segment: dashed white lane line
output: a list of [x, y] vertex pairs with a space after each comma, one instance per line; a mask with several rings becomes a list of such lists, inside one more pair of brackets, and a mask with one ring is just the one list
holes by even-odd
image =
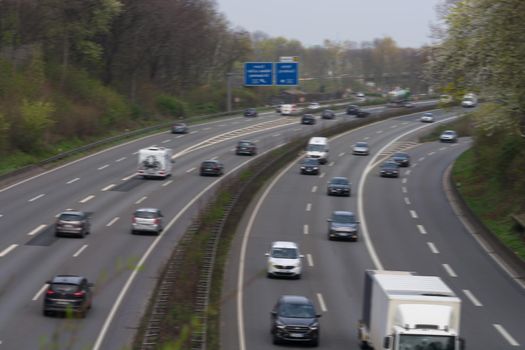
[[111, 184], [107, 186], [100, 190], [103, 191], [107, 191], [111, 189], [116, 186], [115, 184]]
[[433, 151], [426, 154], [429, 156], [430, 156], [436, 153]]
[[12, 244], [1, 252], [0, 253], [0, 257], [4, 257], [5, 256], [19, 245], [15, 244]]
[[37, 200], [43, 197], [44, 195], [45, 197], [45, 194], [41, 194], [28, 200], [30, 202], [36, 201]]
[[507, 341], [511, 346], [520, 346], [520, 344], [506, 331], [504, 327], [499, 324], [493, 324], [493, 325], [496, 329]]
[[108, 165], [110, 164], [106, 164], [98, 168], [98, 170], [102, 170], [110, 166]]
[[117, 158], [116, 162], [120, 162], [128, 158], [126, 157], [122, 157], [118, 159]]
[[392, 125], [391, 128], [396, 128], [399, 126], [397, 125]]
[[146, 198], [147, 200], [147, 196], [143, 196], [143, 197], [136, 201], [135, 204], [139, 204], [143, 202]]
[[313, 204], [309, 203], [306, 205], [306, 211], [311, 211], [312, 205]]
[[280, 133], [276, 133], [276, 134], [271, 135], [274, 137], [282, 136], [281, 135]]
[[412, 218], [417, 219], [418, 217], [417, 213], [415, 212], [417, 211], [411, 210], [410, 209], [410, 214]]
[[412, 170], [406, 170], [405, 175], [410, 175], [411, 171]]
[[126, 181], [136, 176], [136, 174], [134, 173], [130, 175], [121, 179], [122, 181]]
[[427, 234], [427, 232], [424, 227], [423, 225], [417, 225], [417, 227], [420, 233], [423, 234]]
[[447, 264], [442, 264], [443, 267], [449, 275], [449, 276], [453, 277], [457, 277], [457, 275], [453, 269]]
[[225, 124], [221, 124], [217, 126], [221, 127], [225, 127], [227, 125]]
[[366, 140], [370, 139], [370, 137], [366, 136], [368, 137], [365, 137], [362, 139]]
[[203, 128], [203, 131], [207, 131], [213, 129], [210, 127], [205, 127], [207, 128]]
[[115, 217], [109, 222], [108, 222], [106, 226], [109, 227], [113, 225], [113, 224], [119, 220], [119, 217]]
[[90, 195], [88, 196], [83, 199], [78, 202], [80, 203], [85, 203], [87, 202], [95, 197], [94, 195]]
[[405, 200], [406, 205], [410, 205], [411, 203], [409, 198], [408, 197], [404, 197], [404, 202]]
[[323, 297], [321, 293], [317, 293], [318, 303], [319, 301], [320, 309], [324, 312], [328, 311], [327, 310], [326, 305], [324, 301]]
[[402, 188], [402, 192], [405, 193], [409, 192], [408, 191], [406, 187], [404, 185]]
[[71, 184], [80, 180], [80, 178], [76, 178], [71, 180], [67, 182], [65, 183], [67, 184]]
[[48, 226], [46, 224], [42, 224], [40, 225], [28, 233], [29, 236], [33, 236], [34, 235], [42, 230]]
[[403, 178], [402, 181], [403, 184], [406, 184], [407, 182], [407, 178]]
[[325, 172], [321, 173], [319, 177], [322, 178], [327, 174], [323, 173]]
[[426, 158], [424, 157], [420, 157], [418, 160], [418, 162], [420, 162], [424, 160]]
[[312, 188], [311, 192], [313, 193], [316, 192], [318, 187], [317, 187], [315, 184]]
[[46, 289], [47, 289], [48, 285], [46, 284], [44, 284], [41, 288], [34, 296], [32, 299], [34, 301], [38, 300], [41, 294], [43, 294]]
[[193, 167], [191, 168], [187, 170], [186, 169], [186, 173], [189, 173], [194, 171], [195, 170], [197, 169], [194, 167]]
[[165, 140], [164, 140], [160, 143], [164, 143], [163, 144], [171, 142], [171, 139], [167, 139]]
[[293, 131], [299, 131], [303, 129], [300, 127], [298, 128], [294, 128]]
[[381, 130], [376, 131], [377, 134], [380, 134], [384, 132]]
[[308, 262], [308, 266], [313, 267], [314, 265], [313, 258], [311, 254], [307, 254], [306, 257]]
[[328, 166], [330, 167], [334, 166], [335, 162], [333, 162], [333, 161], [329, 163]]
[[446, 150], [448, 148], [444, 147], [439, 148], [440, 151]]
[[198, 133], [198, 131], [191, 131], [190, 134], [194, 134]]
[[184, 134], [180, 135], [179, 135], [175, 137], [176, 139], [181, 138], [185, 136]]
[[439, 250], [436, 247], [433, 242], [427, 242], [427, 244], [432, 252], [432, 253], [437, 254], [439, 254]]
[[305, 235], [309, 234], [309, 227], [306, 223], [303, 227], [303, 232]]
[[345, 152], [342, 152], [337, 155], [340, 157], [341, 157], [345, 155]]
[[475, 306], [479, 307], [483, 306], [481, 302], [473, 295], [471, 291], [464, 289], [463, 291], [464, 293], [470, 300]]
[[73, 257], [77, 257], [89, 246], [86, 244], [84, 244], [78, 251], [73, 254]]
[[164, 187], [168, 186], [169, 185], [174, 181], [172, 180], [167, 180], [169, 181], [165, 181], [162, 185]]

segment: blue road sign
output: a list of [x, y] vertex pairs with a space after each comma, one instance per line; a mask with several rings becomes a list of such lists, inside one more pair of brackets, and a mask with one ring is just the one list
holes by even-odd
[[298, 85], [298, 62], [279, 62], [275, 63], [276, 67], [276, 85]]
[[244, 62], [244, 86], [269, 86], [273, 85], [273, 62]]

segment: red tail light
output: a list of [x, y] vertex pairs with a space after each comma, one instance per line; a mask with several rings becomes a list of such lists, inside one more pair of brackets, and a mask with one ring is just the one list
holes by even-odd
[[84, 291], [79, 291], [72, 294], [76, 297], [82, 297], [86, 294], [85, 293]]
[[50, 289], [48, 290], [47, 290], [46, 294], [48, 295], [52, 295], [56, 293], [52, 290]]
[[155, 218], [154, 220], [154, 224], [159, 225], [160, 223], [160, 219], [159, 218]]
[[134, 217], [132, 217], [132, 223], [136, 223], [136, 218]]

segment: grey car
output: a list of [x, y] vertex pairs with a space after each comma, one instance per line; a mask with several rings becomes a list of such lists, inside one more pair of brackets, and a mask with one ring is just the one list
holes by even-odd
[[380, 167], [380, 176], [383, 177], [399, 177], [399, 164], [392, 160], [388, 160], [390, 161], [385, 161]]
[[358, 239], [358, 227], [359, 221], [357, 221], [355, 216], [353, 212], [347, 211], [334, 211], [331, 216], [328, 220], [328, 240], [339, 239], [344, 239], [348, 240], [357, 241]]
[[217, 160], [206, 160], [201, 163], [200, 170], [200, 175], [203, 176], [211, 175], [214, 176], [219, 176], [223, 175], [224, 171], [224, 167], [222, 163]]
[[327, 191], [327, 195], [350, 196], [351, 196], [351, 185], [347, 177], [334, 177], [328, 182]]
[[132, 220], [132, 224], [131, 233], [135, 234], [139, 232], [146, 232], [151, 233], [160, 234], [163, 229], [163, 215], [160, 209], [154, 208], [139, 208], [133, 213]]
[[78, 211], [66, 211], [59, 214], [55, 223], [55, 236], [70, 235], [79, 237], [84, 238], [86, 234], [90, 234], [90, 221], [89, 217], [86, 212]]
[[456, 132], [452, 130], [444, 130], [440, 136], [440, 142], [449, 142], [454, 143], [458, 141], [458, 136]]
[[309, 157], [302, 159], [300, 170], [301, 174], [309, 174], [318, 175], [320, 170], [320, 164], [319, 159], [315, 158], [307, 158]]
[[400, 167], [406, 167], [410, 166], [410, 156], [408, 153], [402, 152], [397, 152], [393, 154], [392, 159], [394, 161], [398, 163]]
[[188, 133], [188, 126], [184, 123], [176, 123], [172, 125], [171, 129], [171, 133], [174, 134], [184, 134]]
[[369, 147], [367, 142], [356, 142], [358, 143], [354, 144], [352, 151], [352, 154], [357, 155], [369, 155]]

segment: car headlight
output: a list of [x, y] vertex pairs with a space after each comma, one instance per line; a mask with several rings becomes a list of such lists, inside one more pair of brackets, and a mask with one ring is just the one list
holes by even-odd
[[318, 170], [320, 168], [316, 167], [313, 167], [314, 170]]
[[305, 167], [303, 166], [301, 166], [301, 169], [305, 169]]
[[310, 329], [311, 330], [315, 330], [319, 328], [319, 323], [317, 322], [312, 323], [309, 327]]
[[287, 326], [281, 322], [282, 321], [276, 320], [275, 324], [277, 328], [282, 329], [283, 329]]

